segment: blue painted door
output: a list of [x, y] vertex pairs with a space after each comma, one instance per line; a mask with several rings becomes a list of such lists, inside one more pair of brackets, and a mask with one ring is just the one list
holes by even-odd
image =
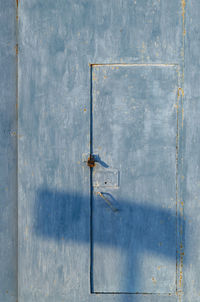
[[174, 294], [176, 290], [176, 248], [177, 224], [176, 183], [177, 169], [176, 165], [177, 153], [177, 111], [178, 71], [176, 65], [162, 64], [130, 64], [112, 65], [92, 65], [93, 142], [93, 152], [99, 155], [100, 160], [93, 169], [92, 234], [92, 291], [100, 293], [127, 293]]
[[199, 205], [200, 172], [199, 153], [199, 78], [199, 49], [200, 45], [199, 26], [200, 2], [195, 0], [33, 0], [16, 2], [9, 0], [0, 4], [0, 33], [1, 91], [0, 147], [2, 199], [0, 206], [0, 241], [1, 245], [0, 260], [0, 301], [11, 302], [165, 302], [200, 302], [199, 279], [199, 228], [200, 224]]
[[183, 43], [182, 27], [183, 23], [181, 1], [159, 1], [155, 0], [133, 1], [43, 1], [22, 1], [19, 10], [21, 18], [19, 25], [20, 40], [19, 59], [19, 139], [18, 147], [19, 169], [19, 301], [66, 301], [70, 302], [97, 301], [176, 301], [178, 291], [182, 291], [180, 250], [182, 242], [184, 222], [180, 212], [180, 161], [179, 142], [182, 134], [181, 119], [181, 110], [183, 75], [183, 58], [181, 54]]

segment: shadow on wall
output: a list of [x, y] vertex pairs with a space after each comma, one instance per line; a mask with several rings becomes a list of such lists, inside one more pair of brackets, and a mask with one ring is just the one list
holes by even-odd
[[[126, 253], [129, 257], [126, 267], [130, 271], [130, 267], [134, 267], [133, 273], [127, 273], [127, 276], [133, 285], [129, 285], [127, 280], [120, 290], [124, 292], [134, 290], [133, 282], [137, 283], [139, 266], [138, 260], [138, 255], [145, 253], [160, 257], [165, 257], [176, 266], [177, 224], [182, 225], [183, 231], [182, 238], [184, 238], [184, 232], [185, 226], [183, 218], [169, 209], [157, 208], [153, 206], [149, 206], [148, 203], [131, 200], [124, 200], [116, 201], [111, 194], [103, 194], [117, 211], [113, 211], [109, 205], [101, 196], [95, 196], [93, 200], [92, 213], [92, 257], [98, 256], [98, 247], [106, 247]], [[60, 240], [71, 241], [79, 243], [90, 243], [90, 196], [82, 196], [65, 192], [58, 192], [47, 189], [40, 189], [37, 193], [35, 204], [35, 231], [38, 236], [55, 240]], [[114, 285], [110, 283], [110, 288], [104, 287], [103, 291], [115, 291]], [[98, 285], [96, 290], [92, 285], [92, 291], [98, 292]], [[106, 252], [101, 256], [105, 258]], [[93, 272], [95, 276], [95, 270], [93, 267]], [[97, 263], [96, 268], [99, 268]]]

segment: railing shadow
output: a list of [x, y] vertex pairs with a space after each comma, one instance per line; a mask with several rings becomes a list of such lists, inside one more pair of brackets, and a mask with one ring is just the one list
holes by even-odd
[[[182, 237], [184, 237], [185, 223], [183, 217], [169, 209], [158, 208], [154, 206], [149, 206], [148, 203], [131, 200], [115, 200], [111, 194], [103, 193], [118, 211], [113, 211], [101, 196], [94, 195], [92, 207], [92, 220], [87, 222], [92, 225], [91, 238], [86, 229], [86, 232], [80, 223], [81, 217], [85, 213], [85, 208], [89, 208], [90, 200], [90, 196], [84, 196], [62, 192], [58, 192], [43, 188], [38, 190], [35, 203], [35, 222], [34, 229], [37, 235], [41, 237], [59, 240], [71, 241], [82, 244], [82, 243], [91, 244], [92, 254], [92, 273], [91, 288], [92, 292], [109, 293], [126, 293], [145, 292], [145, 286], [141, 280], [145, 274], [148, 276], [144, 271], [144, 266], [139, 259], [140, 255], [144, 254], [149, 255], [149, 264], [147, 263], [147, 271], [151, 266], [151, 262], [158, 258], [158, 265], [164, 261], [165, 265], [169, 262], [169, 267], [173, 267], [176, 272], [177, 250], [177, 224], [182, 224]], [[116, 266], [114, 262], [119, 262], [121, 255], [125, 256], [127, 259], [120, 276], [115, 276], [117, 272], [115, 272]], [[170, 291], [168, 285], [162, 282], [161, 286], [146, 285], [151, 289], [150, 291], [165, 293]], [[167, 277], [161, 277], [168, 283], [173, 273]], [[173, 285], [172, 294], [176, 289], [176, 284]], [[111, 253], [110, 250], [117, 251], [116, 255]], [[116, 264], [120, 267], [120, 263]], [[151, 282], [155, 282], [152, 278]]]

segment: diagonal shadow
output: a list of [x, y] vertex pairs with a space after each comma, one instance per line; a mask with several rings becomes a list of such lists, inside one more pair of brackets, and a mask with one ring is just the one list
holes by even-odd
[[[107, 194], [107, 198], [117, 210], [114, 213], [107, 203], [99, 196], [94, 196], [92, 210], [92, 255], [92, 278], [91, 291], [97, 293], [126, 293], [145, 292], [141, 282], [142, 274], [140, 266], [144, 265], [139, 261], [139, 256], [143, 254], [149, 254], [149, 262], [154, 261], [156, 256], [160, 259], [166, 259], [170, 265], [176, 266], [177, 220], [183, 227], [183, 237], [184, 235], [185, 224], [182, 217], [169, 209], [158, 208], [154, 206], [149, 206], [147, 202], [141, 202], [133, 200], [124, 200], [116, 201], [111, 194]], [[37, 235], [41, 237], [89, 244], [90, 242], [90, 236], [80, 223], [81, 217], [85, 213], [85, 208], [89, 208], [90, 197], [64, 192], [59, 192], [43, 188], [37, 191], [35, 206], [35, 222], [34, 229]], [[115, 266], [112, 262], [119, 262], [122, 256], [116, 256], [114, 251], [126, 258], [123, 271], [119, 277], [115, 278]], [[158, 289], [165, 294], [166, 285], [164, 284]], [[113, 254], [109, 254], [108, 249], [113, 250]], [[99, 272], [104, 277], [99, 278]], [[101, 264], [105, 262], [104, 268]]]

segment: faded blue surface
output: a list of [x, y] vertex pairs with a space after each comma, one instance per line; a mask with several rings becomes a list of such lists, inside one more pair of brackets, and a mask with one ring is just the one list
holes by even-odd
[[[182, 13], [180, 1], [115, 1], [48, 1], [32, 0], [21, 2], [19, 9], [20, 13], [19, 84], [19, 240], [19, 301], [42, 302], [63, 301], [74, 302], [99, 301], [106, 302], [121, 301], [176, 301], [177, 297], [168, 293], [175, 293], [176, 253], [175, 233], [176, 229], [176, 143], [177, 127], [176, 104], [178, 96], [177, 78], [181, 78], [182, 64]], [[119, 170], [120, 182], [119, 197], [104, 187], [104, 192], [112, 194], [118, 205], [120, 211], [115, 216], [100, 197], [90, 204], [90, 170], [82, 160], [84, 154], [90, 152], [91, 119], [90, 110], [91, 94], [94, 90], [101, 96], [98, 109], [93, 118], [93, 148], [102, 148], [97, 152], [104, 163]], [[109, 87], [101, 86], [103, 82], [91, 78], [91, 64], [109, 64], [107, 63], [168, 64], [179, 64], [179, 74], [174, 67], [148, 68], [144, 65], [137, 69], [129, 68], [126, 82], [126, 69], [120, 69], [119, 76], [111, 67]], [[112, 96], [112, 106], [103, 111], [103, 104], [106, 98], [105, 89], [109, 89]], [[102, 269], [103, 257], [106, 265], [113, 258], [109, 272]], [[91, 294], [91, 290], [96, 291], [119, 292], [115, 294]], [[131, 100], [135, 96], [137, 109], [129, 108]], [[134, 247], [134, 239], [129, 242], [128, 237], [136, 234], [136, 251]], [[111, 241], [111, 237], [114, 232], [119, 233], [119, 238]], [[122, 106], [117, 96], [126, 98]], [[132, 219], [139, 219], [137, 226], [133, 224]], [[109, 129], [107, 137], [102, 124]], [[178, 220], [183, 224], [178, 208]], [[130, 293], [137, 292], [153, 294], [147, 295]], [[161, 219], [165, 220], [163, 226], [159, 228]], [[146, 137], [140, 137], [144, 128]], [[94, 258], [98, 248], [98, 261]], [[168, 267], [163, 268], [157, 269], [161, 264]], [[145, 226], [148, 230], [151, 239], [145, 231]], [[133, 163], [137, 167], [135, 176]], [[148, 178], [147, 173], [156, 175]], [[112, 135], [116, 136], [116, 140], [112, 140]], [[110, 223], [114, 229], [110, 232]], [[144, 243], [139, 239], [143, 235]], [[133, 190], [137, 184], [138, 191]], [[91, 211], [94, 215], [91, 222]], [[101, 66], [100, 73], [105, 69]], [[148, 98], [149, 106], [145, 105]], [[125, 136], [122, 131], [128, 131]], [[135, 84], [135, 88], [128, 87]], [[170, 223], [166, 222], [168, 216]]]
[[17, 132], [16, 127], [16, 54], [15, 46], [16, 42], [16, 27], [15, 18], [16, 13], [15, 2], [10, 0], [0, 1], [0, 64], [1, 68], [0, 79], [0, 301], [5, 302], [14, 302], [17, 298], [17, 236], [17, 204], [16, 161], [16, 136]]
[[199, 198], [200, 188], [199, 184], [200, 178], [200, 159], [199, 155], [200, 143], [199, 113], [200, 107], [200, 88], [199, 84], [200, 78], [200, 62], [199, 58], [200, 36], [199, 30], [200, 22], [199, 16], [200, 8], [200, 2], [197, 0], [191, 0], [193, 1], [188, 1], [186, 9], [186, 28], [185, 51], [185, 82], [184, 123], [184, 127], [185, 137], [184, 141], [185, 151], [185, 163], [184, 167], [185, 181], [184, 185], [185, 195], [185, 213], [187, 213], [187, 223], [185, 245], [185, 253], [190, 260], [184, 271], [185, 301], [191, 302], [194, 301], [200, 301], [199, 278], [200, 280], [200, 259], [199, 255], [200, 245], [199, 235], [200, 223], [200, 209]]
[[[92, 92], [93, 108], [93, 149], [95, 154], [100, 154], [103, 161], [108, 165], [106, 169], [99, 164], [92, 170], [94, 183], [99, 174], [106, 173], [113, 167], [119, 171], [119, 186], [108, 186], [108, 180], [103, 184], [97, 181], [94, 188], [93, 217], [93, 270], [94, 278], [93, 282], [94, 292], [161, 293], [176, 293], [176, 240], [177, 232], [176, 209], [176, 177], [177, 173], [176, 160], [178, 155], [176, 151], [178, 130], [177, 125], [177, 97], [178, 86], [177, 65], [151, 65], [147, 66], [141, 65], [122, 65], [100, 66], [92, 66], [93, 77]], [[119, 211], [115, 213], [109, 210], [103, 198], [95, 196], [97, 191], [104, 192]], [[99, 246], [98, 242], [109, 242], [110, 248]]]
[[[16, 130], [16, 55], [15, 51], [16, 37], [16, 1], [1, 1], [0, 7], [1, 119], [0, 136], [1, 140], [0, 151], [1, 168], [0, 241], [1, 245], [0, 258], [0, 301], [11, 302], [77, 302], [173, 302], [177, 301], [200, 302], [199, 279], [199, 228], [200, 224], [199, 203], [200, 166], [199, 159], [199, 41], [199, 22], [200, 5], [198, 0], [191, 0], [186, 3], [182, 0], [92, 0], [21, 0], [19, 4], [19, 128]], [[91, 190], [91, 184], [97, 184], [99, 166], [102, 170], [117, 169], [119, 176], [117, 188], [115, 176], [102, 176], [102, 179], [115, 184], [116, 188], [105, 186]], [[92, 149], [100, 158], [92, 174], [83, 159], [83, 154], [89, 154]], [[17, 156], [16, 133], [18, 137], [18, 218], [17, 213]], [[127, 68], [127, 64], [140, 64], [140, 66]], [[125, 64], [118, 68], [106, 64]], [[106, 199], [96, 195], [100, 190]], [[17, 250], [17, 218], [19, 241]], [[17, 280], [19, 287], [19, 295], [17, 298]], [[119, 211], [114, 212], [109, 203]], [[90, 111], [92, 103], [94, 111]], [[89, 64], [103, 64], [98, 66]]]

